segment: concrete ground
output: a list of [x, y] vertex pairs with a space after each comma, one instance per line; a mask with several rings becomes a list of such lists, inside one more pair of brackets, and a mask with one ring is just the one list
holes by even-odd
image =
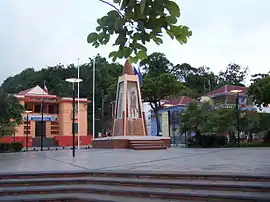
[[35, 151], [16, 153], [10, 153], [0, 154], [0, 172], [16, 172], [39, 171], [64, 171], [89, 170], [93, 171], [97, 170], [138, 171], [188, 172], [195, 173], [216, 173], [266, 175], [270, 175], [270, 148], [247, 148], [201, 149], [181, 148], [175, 147], [167, 150], [147, 151], [119, 150], [108, 150], [88, 149], [76, 150], [76, 157], [72, 158], [72, 150], [44, 151]]

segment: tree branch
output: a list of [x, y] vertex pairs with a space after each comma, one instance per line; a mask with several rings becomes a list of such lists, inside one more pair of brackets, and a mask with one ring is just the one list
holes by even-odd
[[118, 8], [112, 4], [104, 0], [98, 0], [114, 8], [119, 14], [119, 16], [120, 14], [123, 18], [124, 16]]

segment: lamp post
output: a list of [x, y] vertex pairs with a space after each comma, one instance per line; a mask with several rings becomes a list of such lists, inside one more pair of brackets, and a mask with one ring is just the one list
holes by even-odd
[[27, 121], [26, 119], [27, 126], [26, 133], [26, 153], [28, 150], [28, 138], [29, 128], [28, 130], [29, 122], [29, 113], [33, 112], [29, 110], [30, 111], [27, 110], [26, 112], [25, 110], [26, 116]]
[[238, 147], [240, 147], [240, 128], [239, 113], [239, 93], [243, 91], [241, 90], [233, 90], [229, 92], [236, 93], [236, 104], [235, 102], [236, 106], [236, 115], [237, 131]]
[[[72, 156], [75, 157], [75, 83], [79, 83], [82, 82], [82, 79], [74, 78], [69, 78], [65, 80], [68, 81], [66, 82], [72, 83]], [[78, 109], [79, 111], [79, 107], [78, 105]]]

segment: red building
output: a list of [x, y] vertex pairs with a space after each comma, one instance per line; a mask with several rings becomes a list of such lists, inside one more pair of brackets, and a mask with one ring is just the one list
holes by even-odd
[[[3, 137], [0, 141], [5, 142], [19, 141], [26, 145], [26, 135], [28, 131], [28, 146], [33, 146], [40, 147], [42, 133], [44, 138], [44, 147], [59, 146], [72, 146], [72, 98], [68, 97], [60, 97], [56, 95], [51, 95], [38, 86], [33, 87], [33, 88], [22, 91], [14, 95], [24, 107], [28, 114], [28, 125], [27, 123], [27, 114], [22, 114], [24, 122], [22, 125], [17, 126], [16, 131], [13, 137]], [[78, 105], [78, 99], [76, 99], [75, 110], [75, 121], [76, 145], [78, 145], [78, 130], [79, 134], [80, 145], [87, 145], [91, 144], [91, 136], [88, 135], [87, 125], [87, 104], [90, 102], [85, 98], [79, 98], [79, 108]], [[42, 120], [42, 104], [43, 106], [43, 125]], [[79, 125], [78, 122], [78, 108], [79, 110]], [[29, 129], [27, 131], [27, 124]], [[42, 132], [43, 127], [43, 133]]]

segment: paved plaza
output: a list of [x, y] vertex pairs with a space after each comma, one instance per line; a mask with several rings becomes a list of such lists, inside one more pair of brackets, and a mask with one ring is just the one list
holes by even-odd
[[169, 148], [168, 150], [146, 151], [120, 150], [108, 150], [86, 149], [76, 150], [76, 157], [72, 158], [72, 150], [46, 151], [36, 151], [16, 153], [10, 153], [0, 154], [0, 172], [16, 172], [39, 171], [114, 171], [148, 171], [171, 172], [212, 173], [245, 174], [270, 175], [270, 148], [237, 148], [215, 149], [202, 149], [180, 148]]

